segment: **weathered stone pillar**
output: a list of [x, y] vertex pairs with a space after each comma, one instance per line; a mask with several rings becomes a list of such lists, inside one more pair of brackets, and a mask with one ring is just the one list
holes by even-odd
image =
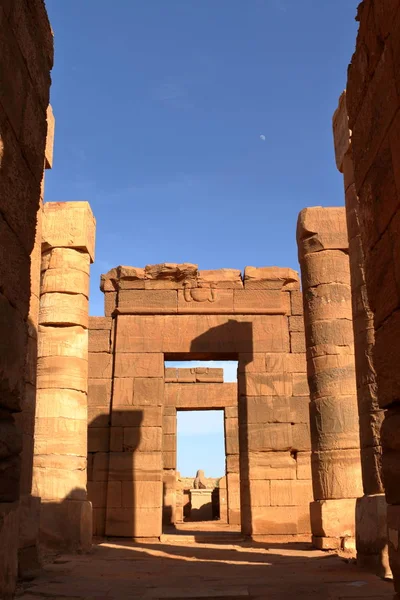
[[355, 536], [355, 504], [362, 491], [354, 356], [348, 247], [345, 208], [306, 208], [300, 213], [297, 228], [297, 238], [302, 277], [308, 378], [310, 390], [310, 420], [312, 451], [312, 468], [314, 501], [310, 505], [313, 540], [315, 546], [324, 549], [334, 549], [352, 542], [347, 539]]
[[37, 389], [37, 402], [35, 428], [33, 494], [41, 497], [40, 542], [47, 546], [85, 549], [90, 546], [92, 530], [91, 515], [91, 506], [87, 499], [87, 420], [89, 264], [94, 258], [95, 221], [88, 203], [84, 202], [45, 203], [43, 212], [42, 273], [39, 320]]
[[380, 429], [385, 414], [378, 404], [376, 374], [373, 362], [373, 353], [375, 338], [373, 315], [369, 302], [365, 279], [365, 260], [360, 231], [359, 202], [355, 187], [351, 141], [346, 104], [346, 96], [345, 91], [340, 98], [338, 107], [333, 118], [333, 128], [337, 169], [343, 173], [344, 179], [346, 213], [349, 243], [350, 268], [352, 295], [352, 308], [355, 351], [356, 374], [360, 437], [362, 475], [364, 496], [358, 498], [356, 508], [356, 536], [357, 558], [360, 564], [371, 567], [382, 576], [390, 575], [388, 560], [386, 521], [387, 508], [382, 477]]

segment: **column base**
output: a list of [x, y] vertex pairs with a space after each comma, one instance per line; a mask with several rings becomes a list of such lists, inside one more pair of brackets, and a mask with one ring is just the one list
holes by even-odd
[[366, 495], [357, 499], [356, 508], [356, 536], [357, 562], [360, 566], [373, 572], [384, 579], [391, 579], [392, 575], [389, 563], [387, 533], [387, 506], [384, 494], [378, 494], [376, 495]]
[[334, 542], [333, 540], [342, 540], [355, 537], [355, 514], [356, 498], [352, 499], [338, 499], [318, 500], [310, 503], [310, 511], [311, 527], [313, 538], [320, 538], [332, 540], [331, 542], [327, 541], [323, 543], [318, 540], [318, 546], [321, 550], [321, 544], [326, 545], [333, 544], [332, 548], [327, 547], [323, 549], [337, 549], [343, 546], [340, 542]]
[[58, 503], [54, 502], [42, 501], [40, 518], [39, 541], [40, 545], [42, 549], [77, 551], [86, 552], [91, 549], [92, 541], [92, 506], [90, 502], [86, 500], [71, 500], [67, 499]]
[[320, 550], [340, 550], [350, 552], [355, 552], [355, 537], [332, 537], [316, 536], [312, 535], [312, 543], [314, 547]]

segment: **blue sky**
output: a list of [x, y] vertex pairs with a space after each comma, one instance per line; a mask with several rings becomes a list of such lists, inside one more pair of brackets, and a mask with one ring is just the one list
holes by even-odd
[[272, 265], [298, 268], [295, 229], [298, 212], [305, 206], [343, 204], [342, 179], [335, 167], [330, 120], [346, 81], [347, 67], [354, 49], [357, 25], [354, 19], [359, 0], [118, 0], [110, 6], [109, 0], [47, 0], [47, 7], [55, 35], [55, 61], [51, 98], [56, 118], [54, 169], [46, 174], [46, 201], [89, 200], [97, 220], [97, 258], [92, 270], [91, 314], [102, 315], [102, 296], [98, 288], [100, 274], [119, 264], [140, 265], [162, 262], [194, 262], [204, 269]]

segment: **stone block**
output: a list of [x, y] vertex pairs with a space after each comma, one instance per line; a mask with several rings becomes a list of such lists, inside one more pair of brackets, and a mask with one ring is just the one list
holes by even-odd
[[111, 379], [103, 378], [105, 379], [93, 379], [89, 378], [88, 383], [88, 396], [87, 398], [88, 406], [100, 406], [109, 407], [111, 399]]
[[298, 526], [297, 511], [294, 507], [274, 506], [267, 507], [252, 507], [252, 523], [251, 527], [253, 535], [267, 534], [272, 535], [293, 535], [298, 533]]
[[250, 480], [265, 480], [296, 479], [296, 461], [290, 454], [290, 452], [249, 452], [248, 459], [244, 458], [244, 460], [248, 460], [248, 468]]
[[311, 463], [311, 452], [298, 452], [296, 456], [297, 470], [297, 480], [312, 480]]
[[176, 290], [120, 290], [118, 297], [118, 309], [120, 313], [141, 314], [163, 314], [161, 313], [172, 314], [178, 312], [178, 298]]
[[270, 490], [271, 482], [268, 480], [251, 480], [246, 483], [242, 483], [243, 492], [242, 497], [243, 504], [250, 505], [256, 507], [271, 506], [271, 494]]
[[37, 542], [39, 528], [41, 500], [37, 497], [32, 496], [29, 494], [24, 494], [20, 496], [19, 513], [19, 532], [18, 536], [19, 548], [27, 548], [31, 546], [35, 546]]
[[70, 499], [64, 499], [63, 503], [56, 504], [53, 502], [42, 502], [39, 542], [48, 548], [87, 552], [91, 549], [91, 544], [93, 527], [92, 518], [92, 507], [90, 502]]
[[88, 452], [108, 452], [110, 445], [110, 427], [90, 427], [88, 431], [88, 436], [87, 445]]
[[245, 397], [241, 396], [239, 399], [239, 413], [242, 423], [254, 424], [271, 423], [291, 423], [290, 399], [286, 397], [274, 396], [257, 396]]
[[116, 353], [115, 358], [115, 377], [144, 377], [148, 378], [155, 377], [163, 377], [164, 373], [164, 359], [162, 354], [158, 353]]
[[250, 289], [244, 289], [242, 290], [235, 290], [233, 296], [233, 312], [240, 314], [290, 314], [291, 310], [290, 299], [288, 295], [276, 290]]
[[108, 481], [109, 463], [109, 453], [98, 452], [93, 455], [92, 477], [92, 481]]
[[172, 451], [164, 451], [163, 454], [163, 468], [166, 469], [176, 469], [177, 465], [177, 459], [176, 452]]
[[[195, 381], [199, 383], [224, 383], [224, 373], [223, 368], [218, 368], [197, 367], [195, 370]], [[180, 382], [181, 381], [180, 374], [181, 370], [180, 368], [178, 376]]]
[[299, 276], [297, 272], [289, 268], [271, 267], [255, 267], [247, 266], [244, 271], [244, 287], [249, 290], [255, 289], [280, 290], [298, 290], [300, 285], [299, 280]]
[[241, 446], [246, 439], [246, 446], [250, 452], [279, 452], [292, 449], [293, 444], [292, 437], [292, 427], [290, 423], [275, 423], [257, 424], [252, 424], [240, 425], [240, 434]]
[[84, 295], [87, 299], [89, 296], [89, 274], [77, 269], [63, 267], [58, 269], [50, 269], [42, 273], [41, 286], [41, 294], [52, 293], [56, 292], [61, 293], [75, 294], [79, 293]]
[[[109, 508], [122, 508], [122, 489], [123, 481], [108, 481], [107, 491], [106, 506]], [[123, 482], [129, 484], [133, 484], [133, 482]]]
[[112, 368], [113, 358], [112, 354], [106, 353], [107, 352], [93, 353], [89, 353], [89, 359], [88, 371], [90, 379], [111, 379], [112, 375]]
[[331, 285], [338, 284], [350, 286], [350, 270], [349, 257], [347, 251], [331, 250], [327, 252], [318, 252], [307, 255], [304, 259], [302, 275], [304, 279], [303, 286], [307, 291], [304, 297], [307, 303], [312, 288], [316, 288], [323, 285]]
[[230, 407], [225, 407], [224, 412], [226, 420], [227, 419], [237, 419], [238, 417], [238, 407], [236, 406], [228, 406]]
[[291, 425], [292, 449], [296, 451], [311, 451], [311, 443], [310, 428], [308, 423], [295, 423]]
[[312, 535], [312, 543], [313, 547], [319, 550], [340, 550], [342, 542], [341, 538], [335, 537], [327, 538], [329, 537], [319, 537]]
[[86, 393], [70, 389], [53, 389], [37, 389], [36, 418], [39, 421], [45, 418], [60, 418], [80, 420], [87, 422], [87, 406]]
[[291, 353], [306, 353], [305, 336], [304, 332], [290, 332], [290, 349]]
[[361, 469], [359, 447], [354, 449], [335, 450], [316, 452], [312, 453], [312, 464], [314, 496], [315, 500], [331, 499], [356, 498], [362, 495]]
[[134, 402], [133, 399], [133, 390], [134, 382], [133, 378], [114, 378], [113, 399], [113, 407], [133, 406]]
[[165, 405], [183, 409], [224, 408], [227, 406], [236, 406], [238, 401], [237, 398], [237, 385], [234, 383], [194, 383], [174, 384], [165, 384]]
[[307, 397], [307, 401], [310, 394], [307, 376], [306, 373], [292, 373], [292, 388], [293, 396], [300, 396]]
[[115, 452], [110, 454], [109, 471], [109, 477], [110, 481], [161, 481], [162, 475], [162, 456], [161, 452]]
[[123, 450], [123, 427], [113, 427], [115, 426], [111, 427], [110, 436], [110, 452], [122, 452]]
[[300, 260], [308, 254], [325, 250], [342, 250], [346, 251], [348, 247], [348, 242], [345, 207], [313, 207], [304, 209], [299, 214], [297, 226], [297, 238]]
[[174, 434], [164, 434], [162, 437], [162, 447], [163, 451], [176, 453], [177, 447], [177, 436]]
[[153, 407], [149, 406], [143, 407], [129, 406], [125, 406], [120, 410], [117, 409], [112, 411], [112, 425], [118, 427], [118, 426], [129, 427], [151, 427], [155, 426], [160, 427], [162, 426], [162, 407]]
[[104, 313], [106, 317], [112, 317], [116, 311], [118, 298], [117, 296], [117, 292], [106, 292], [104, 295]]
[[96, 329], [90, 330], [89, 328], [89, 352], [93, 353], [102, 352], [109, 353], [111, 348], [110, 330], [104, 330]]
[[291, 396], [293, 391], [292, 382], [292, 375], [285, 373], [278, 374], [262, 373], [248, 373], [246, 377], [246, 392], [247, 396], [285, 396], [283, 397]]
[[132, 452], [139, 450], [142, 452], [161, 452], [162, 448], [162, 427], [123, 427], [123, 451]]
[[226, 352], [230, 354], [237, 352], [243, 353], [258, 352], [289, 352], [289, 335], [286, 317], [278, 315], [256, 315], [252, 318], [238, 315], [234, 321], [225, 315], [209, 315], [200, 315], [195, 319], [187, 315], [157, 315], [153, 316], [139, 315], [119, 315], [118, 320], [118, 336], [116, 342], [116, 352], [163, 352], [167, 353], [182, 352], [200, 353], [213, 351], [221, 353]]
[[[41, 271], [45, 272], [49, 270], [61, 270], [65, 269], [69, 270], [71, 269], [80, 271], [89, 275], [90, 271], [90, 258], [88, 254], [71, 248], [51, 248], [53, 249], [41, 251]], [[102, 317], [93, 317], [93, 319], [102, 319]], [[76, 293], [76, 289], [71, 293]]]
[[47, 357], [61, 357], [65, 356], [88, 360], [88, 330], [79, 326], [63, 327], [39, 326], [38, 330], [37, 353], [38, 358]]
[[319, 537], [354, 537], [355, 533], [355, 516], [356, 498], [347, 499], [325, 500], [311, 502], [310, 509], [311, 524], [313, 535]]
[[112, 319], [113, 318], [109, 317], [89, 316], [89, 330], [107, 330], [111, 331], [112, 327]]
[[162, 522], [161, 507], [158, 511], [153, 508], [136, 508], [133, 512], [132, 508], [109, 508], [107, 511], [106, 524], [106, 528], [105, 532], [107, 536], [128, 537], [132, 538], [151, 537], [160, 537], [162, 532], [161, 525]]
[[303, 315], [303, 296], [302, 292], [298, 291], [291, 291], [290, 293], [291, 305], [291, 313], [292, 315], [301, 316]]
[[191, 287], [187, 286], [184, 290], [178, 290], [178, 313], [182, 314], [187, 313], [203, 313], [222, 314], [226, 313], [231, 314], [234, 312], [234, 293], [232, 289], [220, 289], [204, 287]]
[[239, 473], [239, 454], [230, 454], [226, 456], [226, 470], [227, 474], [234, 473]]
[[124, 507], [136, 509], [151, 508], [161, 508], [163, 503], [162, 490], [162, 484], [158, 481], [122, 481], [122, 506]]
[[133, 402], [135, 406], [162, 406], [164, 399], [164, 382], [163, 378], [142, 378], [138, 377], [134, 379], [133, 394]]
[[88, 202], [46, 202], [43, 208], [43, 226], [42, 235], [44, 248], [73, 248], [81, 250], [88, 253], [93, 263], [94, 259], [96, 222]]
[[42, 295], [40, 300], [39, 321], [39, 325], [59, 325], [63, 326], [72, 325], [79, 325], [88, 329], [88, 298], [82, 294], [66, 294], [57, 292], [55, 293], [47, 293]]
[[93, 508], [105, 508], [107, 505], [107, 481], [97, 481], [95, 482], [88, 482], [87, 486], [88, 494], [88, 499], [92, 504]]
[[88, 361], [83, 359], [69, 356], [49, 356], [38, 359], [37, 374], [37, 388], [40, 389], [70, 389], [87, 393], [88, 377]]
[[337, 450], [349, 448], [356, 448], [359, 444], [359, 422], [356, 398], [353, 396], [344, 396], [336, 395], [332, 397], [321, 398], [310, 403], [310, 420], [311, 434], [313, 449], [322, 451], [327, 450]]
[[197, 280], [200, 287], [210, 287], [214, 286], [219, 289], [240, 289], [243, 287], [243, 283], [241, 271], [236, 269], [219, 269], [217, 270], [203, 270], [199, 271]]
[[290, 416], [288, 421], [295, 424], [298, 423], [302, 423], [309, 424], [310, 417], [309, 416], [309, 411], [310, 401], [308, 396], [294, 396], [289, 399], [290, 407]]
[[6, 458], [20, 454], [22, 450], [22, 436], [21, 431], [11, 414], [6, 413], [0, 421], [0, 460], [6, 459]]
[[366, 495], [357, 499], [356, 506], [356, 545], [358, 553], [364, 555], [381, 555], [387, 544], [387, 502], [383, 493], [378, 495]]
[[106, 508], [93, 508], [92, 511], [93, 533], [93, 536], [98, 537], [104, 537], [105, 533], [105, 528]]

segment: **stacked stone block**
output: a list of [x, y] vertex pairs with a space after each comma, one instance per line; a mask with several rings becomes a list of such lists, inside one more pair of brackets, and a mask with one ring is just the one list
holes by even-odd
[[376, 374], [378, 391], [377, 395], [380, 408], [386, 411], [381, 431], [383, 481], [388, 505], [387, 518], [390, 565], [393, 573], [396, 592], [400, 593], [400, 495], [398, 481], [400, 465], [400, 393], [398, 359], [400, 353], [399, 330], [400, 287], [399, 283], [400, 155], [399, 151], [400, 119], [400, 86], [399, 75], [400, 53], [399, 45], [400, 5], [399, 0], [388, 0], [381, 2], [374, 0], [366, 0], [359, 6], [358, 19], [360, 23], [356, 47], [348, 72], [346, 104], [349, 119], [348, 126], [352, 133], [351, 139], [355, 192], [358, 197], [358, 213], [365, 268], [365, 280], [370, 308], [374, 315], [375, 342], [373, 348], [373, 363]]
[[338, 107], [333, 118], [333, 128], [335, 145], [336, 163], [339, 171], [343, 173], [344, 179], [346, 214], [348, 234], [352, 299], [352, 312], [355, 348], [355, 355], [362, 475], [364, 496], [358, 498], [356, 508], [356, 536], [357, 558], [360, 564], [371, 567], [378, 573], [384, 576], [389, 574], [387, 550], [386, 516], [387, 510], [383, 484], [380, 433], [384, 412], [379, 406], [373, 354], [375, 338], [373, 315], [369, 302], [365, 278], [365, 258], [360, 231], [359, 200], [355, 189], [352, 150], [346, 103], [345, 91], [340, 98]]
[[311, 522], [314, 544], [320, 549], [333, 549], [350, 542], [347, 538], [355, 538], [355, 503], [362, 490], [356, 385], [355, 374], [349, 260], [345, 208], [315, 208], [303, 209], [299, 216], [297, 228], [297, 237], [303, 289], [305, 330], [307, 350], [307, 368], [311, 399], [310, 410], [313, 486], [314, 501], [311, 505]]
[[45, 203], [43, 210], [41, 294], [40, 298], [37, 374], [37, 401], [35, 422], [33, 494], [42, 498], [40, 522], [40, 541], [46, 546], [84, 549], [91, 545], [91, 507], [87, 499], [87, 396], [88, 374], [88, 317], [89, 267], [94, 258], [95, 220], [87, 202], [67, 202], [63, 203]]
[[34, 404], [34, 397], [28, 399], [25, 389], [26, 380], [25, 361], [28, 352], [29, 334], [34, 335], [29, 319], [30, 301], [30, 257], [35, 244], [36, 217], [40, 204], [45, 154], [47, 126], [46, 113], [49, 103], [50, 73], [53, 63], [53, 41], [44, 3], [39, 0], [33, 4], [27, 0], [17, 2], [2, 2], [0, 8], [1, 49], [0, 56], [1, 85], [0, 90], [0, 232], [2, 252], [0, 262], [1, 291], [0, 296], [0, 331], [2, 343], [0, 347], [0, 553], [0, 597], [6, 600], [12, 597], [16, 582], [18, 559], [18, 550], [27, 546], [27, 538], [20, 539], [19, 513], [29, 512], [29, 500], [21, 500], [23, 507], [19, 505], [20, 497], [28, 498], [30, 491], [29, 468], [24, 466], [32, 462], [31, 429], [29, 423], [32, 411], [27, 409], [25, 418], [15, 416]]
[[[162, 447], [159, 442], [162, 426], [174, 434], [175, 413], [165, 414], [163, 360], [239, 360], [239, 428], [240, 450], [239, 461], [242, 532], [256, 537], [271, 535], [306, 535], [310, 532], [308, 504], [311, 497], [310, 454], [308, 404], [301, 298], [297, 273], [289, 269], [247, 267], [243, 278], [239, 270], [198, 271], [196, 264], [167, 264], [134, 267], [117, 267], [102, 277], [102, 290], [111, 297], [106, 303], [115, 323], [114, 369], [111, 420], [111, 439], [117, 442], [110, 450], [108, 489], [111, 500], [107, 499], [106, 534], [132, 537], [156, 537], [161, 534], [162, 512]], [[146, 496], [140, 495], [145, 483], [149, 488]], [[122, 487], [129, 491], [121, 501]]]
[[89, 317], [89, 368], [88, 391], [88, 499], [92, 504], [93, 526], [93, 536], [104, 536], [105, 530], [105, 518], [107, 499], [108, 472], [107, 468], [111, 437], [110, 422], [113, 358], [112, 352], [113, 342], [112, 319], [107, 317]]

